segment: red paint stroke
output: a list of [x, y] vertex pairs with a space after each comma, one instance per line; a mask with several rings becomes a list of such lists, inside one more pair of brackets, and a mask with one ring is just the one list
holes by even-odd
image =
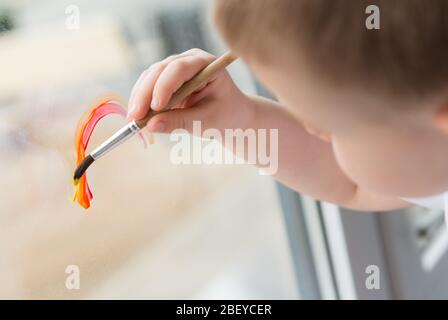
[[[108, 98], [110, 99], [104, 99], [99, 103], [93, 105], [80, 120], [78, 124], [75, 136], [76, 160], [77, 167], [83, 160], [92, 134], [99, 121], [106, 116], [112, 114], [117, 114], [123, 117], [126, 117], [126, 111], [116, 100]], [[89, 208], [93, 197], [87, 178], [86, 172], [80, 179], [74, 181], [75, 191], [73, 198], [73, 202], [76, 201], [85, 209]], [[143, 135], [139, 134], [143, 141], [146, 148], [146, 141]]]

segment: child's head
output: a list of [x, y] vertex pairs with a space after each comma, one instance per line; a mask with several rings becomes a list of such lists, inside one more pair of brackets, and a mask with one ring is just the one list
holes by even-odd
[[[405, 196], [422, 196], [448, 190], [448, 2], [441, 0], [424, 1], [420, 0], [369, 1], [327, 0], [216, 0], [214, 13], [218, 27], [231, 49], [245, 60], [260, 79], [288, 109], [308, 126], [330, 136], [340, 165], [347, 175], [363, 185], [379, 192]], [[366, 26], [366, 8], [372, 4], [380, 7], [380, 30], [368, 30]]]

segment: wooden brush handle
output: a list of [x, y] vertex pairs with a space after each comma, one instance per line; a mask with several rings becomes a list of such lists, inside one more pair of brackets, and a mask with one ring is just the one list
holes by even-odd
[[136, 121], [137, 124], [140, 129], [144, 128], [149, 120], [157, 113], [164, 112], [169, 110], [181, 102], [199, 88], [206, 83], [218, 72], [224, 69], [237, 58], [229, 51], [224, 54], [216, 59], [199, 72], [192, 78], [183, 84], [172, 96], [170, 100], [164, 109], [160, 111], [154, 111], [150, 109], [145, 117], [141, 119]]

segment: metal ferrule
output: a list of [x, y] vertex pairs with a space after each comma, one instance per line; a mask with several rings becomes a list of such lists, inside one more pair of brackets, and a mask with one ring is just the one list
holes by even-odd
[[90, 154], [94, 160], [96, 160], [125, 141], [127, 140], [140, 131], [140, 129], [135, 121], [132, 121], [118, 131], [98, 147], [91, 152]]

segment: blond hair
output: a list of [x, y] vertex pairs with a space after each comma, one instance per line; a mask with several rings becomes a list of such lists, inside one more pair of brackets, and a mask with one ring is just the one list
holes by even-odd
[[[426, 95], [446, 88], [448, 80], [448, 0], [369, 0], [215, 0], [214, 15], [217, 26], [230, 47], [244, 53], [275, 59], [275, 50], [293, 50], [292, 53], [303, 56], [312, 68], [320, 74], [336, 83], [347, 82], [354, 85], [371, 86], [397, 94]], [[366, 8], [370, 5], [377, 5], [380, 10], [380, 30], [370, 30], [366, 26]]]

